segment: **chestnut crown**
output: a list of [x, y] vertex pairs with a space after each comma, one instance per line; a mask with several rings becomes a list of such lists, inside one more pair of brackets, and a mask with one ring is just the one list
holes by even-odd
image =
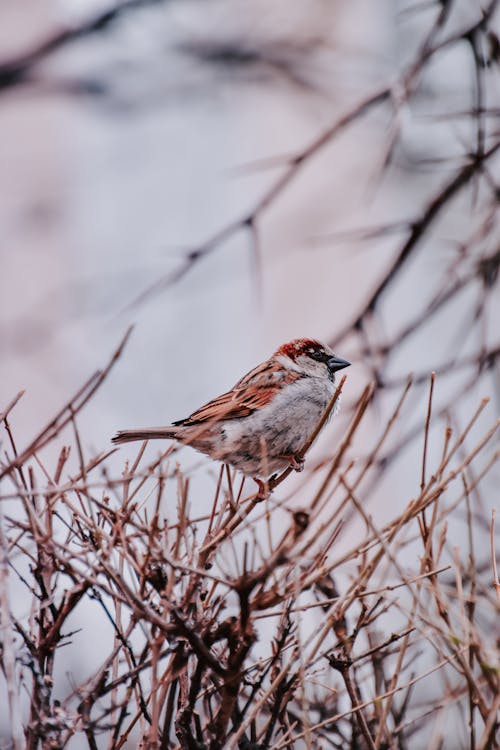
[[326, 367], [329, 376], [333, 379], [334, 373], [343, 368], [348, 367], [351, 363], [343, 358], [336, 356], [332, 350], [327, 346], [313, 339], [300, 338], [287, 343], [283, 345], [276, 351], [275, 356], [283, 356], [289, 358], [301, 369], [303, 369], [310, 374], [324, 375]]

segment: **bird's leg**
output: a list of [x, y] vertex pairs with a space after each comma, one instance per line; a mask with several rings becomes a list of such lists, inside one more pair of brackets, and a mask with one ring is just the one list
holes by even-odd
[[279, 457], [289, 462], [290, 467], [294, 470], [298, 472], [302, 472], [304, 468], [305, 464], [305, 460], [303, 457], [292, 454], [290, 455], [284, 455]]
[[270, 491], [268, 481], [264, 481], [253, 476], [254, 481], [258, 484], [258, 490], [255, 496], [255, 501], [262, 501], [268, 498], [270, 494]]

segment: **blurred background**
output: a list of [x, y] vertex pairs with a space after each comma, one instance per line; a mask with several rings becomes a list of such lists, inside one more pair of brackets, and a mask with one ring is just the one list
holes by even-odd
[[[104, 363], [129, 323], [136, 326], [124, 358], [82, 416], [87, 449], [102, 451], [117, 428], [169, 423], [226, 389], [285, 340], [303, 335], [333, 343], [338, 353], [352, 361], [343, 403], [345, 416], [367, 382], [378, 383], [369, 446], [396, 402], [410, 372], [418, 378], [403, 425], [393, 438], [400, 451], [425, 417], [429, 372], [436, 369], [435, 412], [452, 412], [457, 427], [486, 394], [494, 400], [484, 417], [487, 422], [499, 412], [498, 326], [498, 123], [500, 91], [497, 2], [295, 2], [195, 1], [61, 2], [2, 4], [0, 80], [1, 169], [0, 379], [3, 401], [26, 389], [15, 415], [17, 435], [27, 442], [95, 369]], [[419, 477], [421, 444], [397, 463], [404, 481]], [[383, 500], [389, 514], [398, 502], [397, 491]], [[388, 282], [376, 301], [369, 298], [384, 279]], [[406, 261], [391, 271], [400, 252]], [[435, 449], [441, 452], [442, 428]]]
[[[28, 437], [107, 356], [128, 324], [137, 323], [129, 348], [103, 395], [86, 412], [95, 439], [104, 442], [117, 427], [169, 423], [224, 389], [286, 339], [306, 335], [334, 342], [355, 319], [432, 200], [472, 154], [491, 146], [493, 134], [498, 138], [498, 14], [493, 10], [480, 28], [485, 3], [351, 2], [121, 2], [2, 3], [0, 85], [1, 170], [0, 380], [4, 400], [23, 387], [27, 392], [16, 413], [17, 426]], [[499, 258], [486, 276], [477, 274], [432, 315], [423, 314], [437, 293], [475, 269], [470, 266], [498, 249], [499, 231], [495, 215], [498, 159], [494, 155], [426, 227], [407, 262], [377, 304], [375, 321], [364, 320], [366, 336], [350, 331], [336, 347], [355, 364], [349, 372], [348, 398], [374, 376], [391, 382], [447, 364], [485, 355], [498, 345], [498, 295], [493, 295]], [[498, 399], [498, 367], [493, 357], [488, 368], [446, 373], [436, 387], [444, 406], [473, 402], [487, 394]], [[291, 163], [344, 115], [387, 86], [392, 93], [360, 115], [313, 153], [250, 227], [242, 222]], [[436, 45], [458, 36], [422, 65], [404, 92], [402, 82], [426, 45]], [[209, 246], [211, 238], [228, 227], [228, 235]], [[200, 259], [185, 263], [190, 251], [200, 249]], [[156, 293], [142, 294], [160, 280]], [[460, 390], [466, 377], [474, 387]], [[415, 329], [401, 337], [407, 324]]]
[[[182, 417], [226, 388], [285, 341], [303, 335], [333, 343], [338, 354], [352, 361], [342, 402], [345, 420], [367, 382], [376, 381], [377, 391], [359, 451], [370, 449], [395, 405], [411, 372], [416, 380], [404, 415], [387, 448], [387, 465], [397, 454], [399, 460], [367, 498], [380, 525], [418, 490], [430, 371], [437, 371], [434, 414], [441, 415], [431, 433], [429, 464], [441, 455], [444, 423], [463, 428], [484, 395], [491, 399], [475, 435], [493, 423], [500, 405], [498, 266], [500, 262], [499, 200], [500, 18], [496, 1], [310, 0], [198, 0], [94, 2], [76, 0], [12, 3], [0, 2], [0, 397], [4, 405], [22, 388], [27, 391], [12, 417], [19, 443], [26, 443], [97, 367], [102, 366], [131, 322], [136, 327], [121, 361], [79, 419], [86, 450], [104, 451], [116, 429], [164, 424]], [[314, 461], [321, 461], [341, 434], [342, 420], [316, 446]], [[186, 469], [202, 460], [190, 451], [181, 454]], [[115, 456], [118, 471], [129, 448]], [[488, 491], [477, 502], [495, 503]]]

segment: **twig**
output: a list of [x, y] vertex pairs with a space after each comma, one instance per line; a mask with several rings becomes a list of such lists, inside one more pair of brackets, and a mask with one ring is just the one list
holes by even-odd
[[422, 462], [422, 469], [420, 489], [422, 491], [426, 484], [426, 468], [427, 450], [429, 431], [432, 408], [432, 401], [435, 379], [435, 373], [432, 371], [430, 378], [430, 387], [428, 401], [428, 405], [424, 433], [424, 440]]
[[127, 330], [107, 365], [101, 370], [96, 371], [89, 379], [63, 407], [42, 431], [36, 436], [25, 450], [15, 459], [0, 469], [0, 480], [14, 469], [23, 465], [32, 455], [57, 436], [64, 427], [71, 422], [74, 417], [86, 404], [104, 381], [114, 365], [120, 357], [133, 330], [133, 325]]
[[500, 582], [498, 576], [495, 548], [495, 517], [496, 511], [493, 507], [491, 514], [490, 537], [491, 551], [493, 574], [493, 586], [494, 586], [499, 604], [500, 604]]
[[8, 567], [9, 563], [4, 535], [2, 514], [0, 505], [0, 631], [1, 635], [0, 644], [0, 657], [5, 675], [10, 716], [11, 736], [14, 750], [24, 750], [25, 742], [20, 701], [20, 694], [15, 673], [16, 661], [15, 646], [8, 590], [9, 582]]

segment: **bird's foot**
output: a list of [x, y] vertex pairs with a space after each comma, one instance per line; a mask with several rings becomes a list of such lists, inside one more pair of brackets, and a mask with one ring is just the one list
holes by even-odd
[[305, 460], [303, 457], [291, 454], [293, 455], [285, 455], [281, 457], [289, 462], [289, 467], [298, 472], [303, 472], [305, 464]]

